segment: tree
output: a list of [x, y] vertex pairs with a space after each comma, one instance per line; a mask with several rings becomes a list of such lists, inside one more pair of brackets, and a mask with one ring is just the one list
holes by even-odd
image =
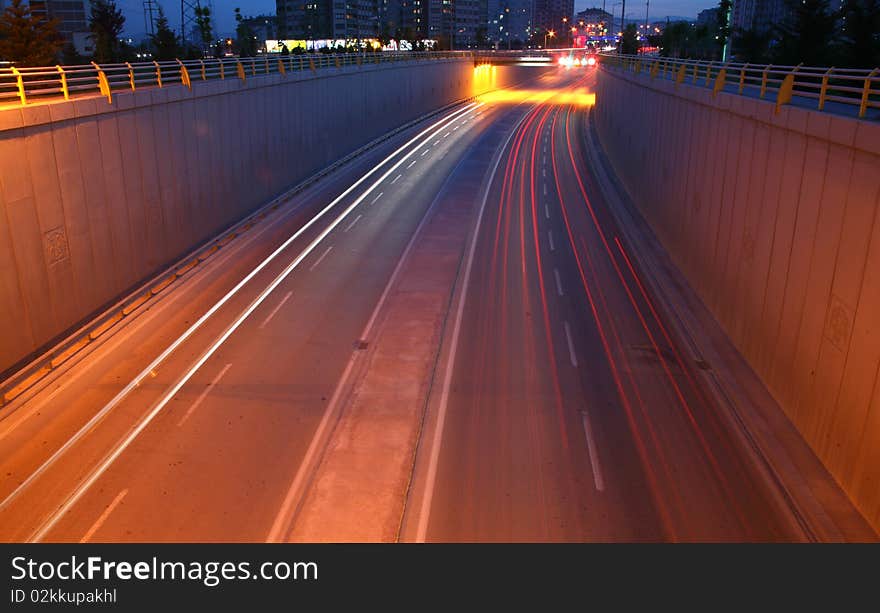
[[739, 62], [764, 64], [769, 62], [768, 55], [770, 35], [754, 29], [748, 29], [746, 30], [737, 30], [736, 35], [733, 40], [733, 53]]
[[841, 63], [846, 66], [868, 68], [874, 68], [880, 66], [880, 0], [845, 0], [841, 13], [842, 23], [840, 42]]
[[256, 55], [257, 47], [254, 34], [247, 20], [243, 18], [240, 8], [236, 7], [234, 10], [236, 24], [236, 45], [239, 55], [243, 57], [251, 57]]
[[203, 49], [205, 51], [210, 48], [213, 41], [213, 29], [211, 19], [210, 8], [199, 6], [195, 8], [195, 15], [197, 27], [198, 28]]
[[831, 65], [833, 58], [833, 44], [835, 35], [837, 16], [831, 11], [828, 0], [786, 0], [789, 17], [776, 27], [774, 62], [785, 65], [797, 65], [802, 63], [808, 66], [816, 66]]
[[179, 57], [180, 53], [180, 47], [178, 37], [175, 32], [171, 29], [163, 10], [160, 5], [158, 12], [158, 17], [155, 23], [155, 32], [149, 37], [154, 51], [154, 59], [161, 61], [173, 60]]
[[633, 55], [638, 53], [639, 45], [638, 41], [637, 28], [635, 24], [628, 24], [624, 30], [620, 45], [622, 54], [631, 54]]
[[45, 20], [31, 13], [29, 6], [23, 4], [23, 0], [11, 0], [10, 4], [0, 16], [0, 57], [19, 66], [45, 66], [54, 64], [59, 51], [64, 45], [57, 31], [57, 20]]
[[125, 18], [122, 12], [116, 5], [114, 0], [92, 0], [89, 26], [94, 46], [94, 58], [97, 63], [111, 63], [120, 61], [124, 55], [120, 38], [125, 22]]
[[730, 17], [733, 4], [733, 0], [720, 0], [717, 10], [717, 26], [715, 36], [716, 43], [718, 47], [718, 58], [724, 60], [728, 59], [724, 57], [724, 49], [728, 42], [731, 36], [731, 30]]

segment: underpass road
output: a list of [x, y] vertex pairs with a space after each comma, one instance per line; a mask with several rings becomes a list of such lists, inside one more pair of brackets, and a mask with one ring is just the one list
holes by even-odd
[[[368, 338], [364, 338], [409, 244], [435, 200], [473, 198], [484, 203], [450, 303], [447, 325], [426, 400], [411, 409], [423, 421], [399, 536], [401, 540], [454, 541], [791, 541], [805, 538], [725, 420], [649, 290], [585, 160], [586, 100], [596, 74], [586, 70], [560, 70], [528, 85], [537, 98], [498, 97], [456, 107], [402, 132], [300, 193], [42, 389], [0, 418], [0, 541], [263, 541], [288, 520], [288, 493], [300, 467], [308, 465], [327, 409]], [[488, 137], [505, 144], [484, 194], [470, 194], [479, 177], [455, 189], [461, 161], [484, 154]], [[135, 386], [130, 383], [169, 346], [175, 348]]]

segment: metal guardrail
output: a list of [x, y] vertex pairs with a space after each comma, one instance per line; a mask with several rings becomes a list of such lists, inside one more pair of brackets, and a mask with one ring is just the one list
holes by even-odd
[[418, 60], [472, 58], [471, 52], [375, 52], [366, 54], [323, 54], [279, 55], [265, 54], [258, 57], [163, 61], [128, 63], [22, 68], [7, 66], [0, 67], [0, 105], [12, 103], [23, 105], [55, 97], [63, 97], [66, 101], [78, 95], [101, 93], [111, 103], [114, 92], [181, 84], [191, 89], [194, 82], [230, 78], [245, 81], [250, 77], [291, 72], [313, 71], [346, 66]]
[[664, 78], [680, 83], [685, 82], [712, 88], [714, 93], [721, 91], [743, 95], [756, 95], [761, 99], [766, 99], [775, 94], [776, 112], [783, 106], [791, 103], [793, 97], [815, 100], [817, 110], [828, 110], [828, 103], [838, 103], [856, 110], [859, 118], [865, 118], [870, 109], [880, 109], [880, 68], [869, 69], [851, 69], [828, 67], [783, 66], [714, 62], [606, 53], [600, 55], [602, 65], [633, 72], [637, 74], [644, 72], [652, 78]]

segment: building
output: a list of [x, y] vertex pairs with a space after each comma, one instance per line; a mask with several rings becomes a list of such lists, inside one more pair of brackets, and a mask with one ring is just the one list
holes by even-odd
[[88, 37], [90, 32], [88, 23], [89, 17], [89, 6], [87, 0], [30, 0], [28, 4], [33, 15], [45, 18], [58, 20], [58, 32], [66, 43], [72, 43], [80, 54], [87, 55], [91, 53], [91, 42]]
[[488, 22], [487, 37], [489, 41], [501, 48], [513, 48], [524, 44], [529, 40], [531, 33], [531, 25], [533, 14], [533, 0], [490, 0], [487, 4]]
[[718, 7], [704, 9], [697, 14], [697, 24], [711, 27], [715, 26], [719, 23], [718, 16]]
[[574, 0], [534, 0], [533, 30], [543, 44], [543, 35], [550, 31], [555, 32], [555, 45], [566, 44], [571, 38], [570, 30], [574, 15]]
[[734, 0], [731, 22], [734, 33], [742, 31], [751, 30], [764, 34], [770, 32], [775, 25], [786, 20], [788, 15], [788, 11], [784, 0]]
[[333, 40], [368, 38], [376, 36], [378, 32], [378, 17], [377, 2], [373, 0], [276, 0], [277, 24], [278, 38], [285, 38], [312, 40], [335, 39]]

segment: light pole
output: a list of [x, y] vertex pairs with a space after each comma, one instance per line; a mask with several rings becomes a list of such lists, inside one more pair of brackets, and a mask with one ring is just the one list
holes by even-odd
[[616, 37], [615, 31], [616, 32], [614, 24], [615, 23], [614, 18], [614, 9], [618, 6], [622, 4], [622, 2], [616, 2], [612, 5], [611, 18], [611, 30], [612, 38]]
[[555, 35], [555, 31], [551, 30], [550, 30], [546, 32], [545, 31], [544, 44], [544, 48], [547, 49], [547, 40], [548, 36], [552, 39]]

